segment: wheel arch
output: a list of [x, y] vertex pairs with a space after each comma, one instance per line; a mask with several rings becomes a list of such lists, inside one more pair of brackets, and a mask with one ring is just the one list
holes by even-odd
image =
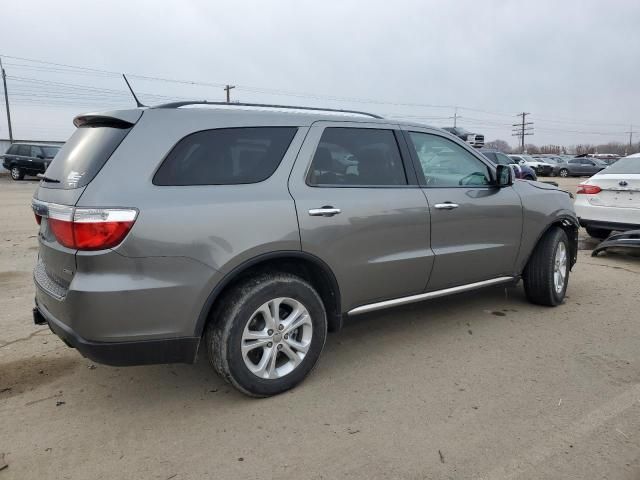
[[254, 273], [273, 270], [295, 274], [306, 280], [316, 289], [322, 300], [326, 310], [329, 331], [339, 331], [342, 326], [342, 312], [339, 285], [331, 268], [322, 260], [314, 255], [301, 251], [280, 251], [259, 255], [243, 262], [227, 273], [211, 292], [202, 308], [196, 324], [195, 335], [201, 336], [218, 300], [239, 281]]
[[569, 215], [561, 215], [550, 222], [541, 232], [533, 245], [533, 247], [528, 254], [524, 263], [523, 268], [528, 264], [530, 259], [542, 238], [553, 228], [557, 227], [563, 229], [567, 235], [569, 241], [570, 257], [570, 269], [574, 266], [577, 260], [579, 223], [577, 219]]

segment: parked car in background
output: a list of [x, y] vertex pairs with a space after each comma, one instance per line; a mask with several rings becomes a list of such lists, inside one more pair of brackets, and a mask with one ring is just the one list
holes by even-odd
[[549, 163], [538, 160], [529, 155], [525, 154], [511, 154], [508, 156], [524, 163], [535, 170], [536, 174], [540, 176], [550, 176], [553, 170], [553, 166]]
[[3, 167], [10, 171], [11, 178], [14, 180], [22, 180], [25, 175], [36, 175], [45, 172], [51, 162], [60, 149], [61, 146], [24, 143], [13, 143], [3, 156]]
[[461, 127], [445, 127], [442, 129], [454, 135], [463, 140], [469, 144], [477, 148], [480, 148], [484, 146], [484, 135], [470, 132], [465, 129]]
[[608, 167], [608, 165], [603, 161], [596, 159], [584, 157], [577, 157], [569, 160], [565, 163], [556, 164], [553, 168], [553, 173], [561, 177], [578, 176], [590, 176]]
[[517, 179], [533, 180], [537, 180], [537, 176], [534, 170], [523, 162], [521, 163], [517, 160], [495, 149], [482, 148], [478, 150], [496, 165], [511, 165], [514, 169]]
[[576, 198], [574, 205], [582, 226], [586, 228], [588, 234], [596, 238], [605, 238], [614, 230], [622, 231], [627, 230], [640, 229], [640, 155], [622, 158], [604, 170], [600, 171], [578, 186]]
[[49, 325], [56, 335], [94, 361], [117, 365], [194, 362], [200, 351], [223, 378], [245, 394], [262, 397], [281, 393], [296, 386], [313, 370], [323, 349], [328, 330], [339, 330], [345, 317], [495, 285], [513, 284], [523, 279], [525, 294], [533, 304], [556, 306], [563, 302], [571, 269], [577, 258], [578, 221], [569, 193], [539, 182], [513, 181], [512, 168], [493, 164], [477, 150], [437, 128], [399, 122], [365, 113], [277, 107], [250, 105], [190, 108], [200, 102], [180, 102], [151, 108], [92, 114], [75, 118], [76, 131], [56, 157], [31, 201], [38, 225], [39, 253], [33, 276], [36, 284], [34, 322]]

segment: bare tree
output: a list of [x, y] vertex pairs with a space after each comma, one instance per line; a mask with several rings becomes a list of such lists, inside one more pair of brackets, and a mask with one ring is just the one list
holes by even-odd
[[500, 151], [504, 153], [510, 153], [513, 151], [510, 145], [505, 141], [500, 139], [496, 139], [489, 142], [485, 143], [485, 147], [495, 149]]

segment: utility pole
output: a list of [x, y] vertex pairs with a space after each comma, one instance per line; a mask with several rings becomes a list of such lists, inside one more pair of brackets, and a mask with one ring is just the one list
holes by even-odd
[[632, 150], [632, 146], [633, 130], [633, 125], [630, 125], [630, 131], [624, 133], [628, 133], [629, 135], [629, 151], [628, 153], [630, 154]]
[[449, 119], [453, 119], [454, 121], [453, 128], [457, 127], [457, 118], [461, 118], [462, 117], [457, 114], [458, 109], [459, 108], [455, 107], [454, 115], [453, 117], [449, 117]]
[[511, 126], [516, 127], [512, 132], [512, 136], [520, 137], [521, 153], [525, 153], [525, 136], [529, 135], [533, 135], [533, 122], [526, 122], [526, 116], [531, 114], [528, 112], [522, 112], [516, 115], [518, 117], [522, 117], [522, 121]]
[[224, 89], [226, 92], [226, 103], [231, 103], [230, 100], [230, 90], [236, 88], [235, 86], [227, 84], [224, 88]]
[[3, 84], [4, 90], [4, 94], [6, 110], [8, 127], [10, 143], [13, 143], [13, 136], [11, 119], [9, 103], [7, 87], [6, 80], [6, 74], [4, 69], [2, 65], [2, 60], [0, 57], [0, 68]]

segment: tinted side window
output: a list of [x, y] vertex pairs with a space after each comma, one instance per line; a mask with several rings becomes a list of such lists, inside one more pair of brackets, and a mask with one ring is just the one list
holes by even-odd
[[44, 155], [40, 147], [36, 146], [31, 146], [31, 150], [30, 155], [32, 157], [36, 157]]
[[31, 153], [31, 149], [30, 146], [26, 145], [19, 145], [18, 148], [17, 155], [29, 157]]
[[490, 179], [488, 167], [482, 162], [457, 144], [445, 138], [435, 135], [410, 131], [410, 137], [416, 151], [425, 179], [427, 186], [442, 187], [477, 186], [490, 185]]
[[297, 130], [297, 127], [244, 127], [201, 131], [190, 135], [179, 141], [170, 152], [154, 177], [153, 184], [167, 186], [246, 184], [264, 181], [274, 173], [287, 150]]
[[581, 160], [579, 159], [573, 159], [568, 162], [568, 163], [573, 164], [581, 164]]
[[407, 180], [399, 150], [393, 131], [377, 129], [330, 127], [325, 129], [313, 159], [308, 177], [308, 183], [313, 186], [324, 185], [367, 186], [384, 186], [407, 185]]

